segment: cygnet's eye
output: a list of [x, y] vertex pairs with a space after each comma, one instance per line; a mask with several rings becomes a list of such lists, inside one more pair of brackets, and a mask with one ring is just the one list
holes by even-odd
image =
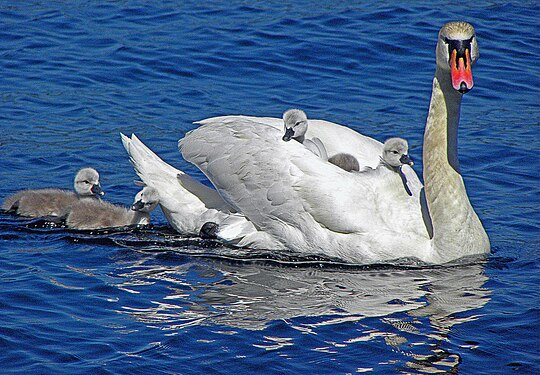
[[392, 150], [392, 153], [396, 155], [399, 154], [398, 151], [394, 150]]

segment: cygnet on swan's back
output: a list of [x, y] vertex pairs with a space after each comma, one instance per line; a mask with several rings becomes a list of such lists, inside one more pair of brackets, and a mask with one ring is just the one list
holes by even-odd
[[148, 187], [144, 187], [136, 196], [132, 207], [128, 208], [99, 200], [82, 200], [73, 205], [67, 216], [66, 221], [67, 228], [85, 230], [101, 229], [133, 225], [146, 224], [150, 224], [150, 212], [156, 207], [159, 202], [159, 197], [157, 192], [154, 188]]
[[339, 153], [334, 155], [328, 159], [329, 162], [349, 172], [354, 171], [359, 171], [360, 167], [357, 159], [353, 155], [346, 153]]
[[301, 143], [312, 152], [324, 160], [328, 160], [327, 152], [322, 141], [318, 138], [306, 139], [305, 136], [308, 126], [308, 121], [305, 112], [299, 109], [290, 109], [283, 113], [284, 128], [285, 132], [282, 138], [286, 142], [293, 139]]
[[358, 171], [360, 167], [358, 161], [353, 155], [346, 153], [339, 153], [329, 158], [325, 147], [321, 140], [317, 137], [310, 139], [304, 138], [308, 128], [308, 121], [306, 113], [299, 109], [288, 109], [283, 115], [285, 133], [283, 137], [284, 142], [293, 139], [301, 143], [312, 152], [323, 159], [349, 172], [352, 171]]
[[386, 168], [393, 172], [397, 173], [401, 179], [405, 190], [409, 196], [413, 195], [407, 183], [407, 179], [402, 170], [402, 166], [406, 164], [411, 166], [414, 164], [408, 154], [408, 144], [406, 140], [397, 137], [388, 139], [385, 141], [381, 158], [381, 161], [378, 168]]
[[381, 159], [381, 164], [390, 167], [394, 168], [396, 171], [400, 168], [405, 164], [412, 165], [414, 164], [410, 158], [408, 154], [408, 145], [407, 141], [401, 138], [396, 137], [394, 138], [390, 138], [385, 141], [383, 149], [383, 153]]
[[98, 172], [92, 168], [83, 168], [75, 175], [74, 186], [75, 192], [54, 188], [31, 190], [22, 190], [7, 198], [2, 205], [2, 209], [23, 216], [35, 218], [40, 217], [55, 216], [57, 217], [64, 216], [72, 205], [80, 200], [91, 198], [96, 198], [97, 195], [103, 195], [100, 185]]

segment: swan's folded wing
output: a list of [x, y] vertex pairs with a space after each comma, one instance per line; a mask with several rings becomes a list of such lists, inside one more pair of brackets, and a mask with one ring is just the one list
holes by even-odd
[[319, 160], [311, 160], [304, 158], [292, 158], [291, 163], [302, 172], [302, 177], [295, 180], [293, 187], [300, 197], [304, 208], [314, 219], [321, 226], [333, 232], [340, 233], [354, 233], [361, 234], [370, 232], [375, 228], [380, 228], [382, 224], [376, 210], [377, 192], [380, 184], [375, 174], [366, 174], [350, 173], [330, 163]]
[[351, 213], [351, 207], [355, 206], [355, 212], [362, 214], [362, 205], [351, 201], [351, 189], [361, 189], [353, 175], [338, 168], [317, 157], [297, 142], [282, 142], [281, 137], [281, 130], [270, 126], [264, 126], [246, 118], [236, 118], [235, 121], [221, 121], [209, 122], [187, 134], [179, 143], [183, 157], [201, 169], [228, 203], [245, 215], [263, 231], [277, 226], [290, 232], [294, 228], [298, 230], [299, 236], [314, 237], [312, 231], [319, 231], [323, 228], [341, 233], [348, 233], [360, 230], [366, 223], [361, 220], [356, 220], [357, 216]]
[[322, 120], [310, 120], [308, 129], [306, 133], [306, 138], [311, 138], [318, 137], [324, 144], [329, 157], [339, 153], [348, 153], [356, 157], [361, 168], [366, 167], [376, 168], [379, 162], [383, 147], [382, 143], [372, 138], [363, 135], [350, 128], [334, 123]]
[[[206, 175], [226, 201], [232, 206], [247, 216], [256, 224], [264, 222], [264, 217], [280, 217], [287, 214], [287, 206], [291, 204], [290, 198], [294, 195], [291, 185], [289, 169], [286, 161], [282, 160], [270, 169], [265, 164], [274, 162], [276, 157], [276, 145], [278, 141], [285, 145], [293, 142], [281, 142], [281, 131], [272, 127], [262, 126], [246, 119], [239, 118], [233, 122], [213, 122], [202, 126], [190, 132], [178, 143], [184, 158], [194, 164]], [[303, 148], [301, 144], [296, 144], [298, 148]], [[314, 157], [308, 150], [303, 150]]]

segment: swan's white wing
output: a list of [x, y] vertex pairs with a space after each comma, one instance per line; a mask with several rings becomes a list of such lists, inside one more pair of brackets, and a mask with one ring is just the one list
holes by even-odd
[[[304, 201], [304, 207], [314, 218], [317, 222], [334, 232], [343, 233], [350, 233], [371, 234], [386, 231], [396, 234], [410, 234], [414, 236], [427, 237], [420, 213], [420, 190], [416, 184], [409, 188], [414, 196], [410, 196], [404, 187], [402, 179], [399, 174], [384, 167], [370, 169], [365, 172], [348, 172], [330, 163], [319, 162], [305, 158], [291, 158], [291, 162], [303, 172], [302, 178], [297, 180], [294, 187]], [[410, 170], [414, 176], [414, 171]]]
[[[377, 168], [382, 154], [383, 144], [375, 139], [365, 136], [347, 127], [338, 124], [323, 120], [309, 119], [309, 125], [305, 136], [312, 139], [316, 137], [320, 139], [324, 145], [327, 152], [328, 158], [338, 153], [348, 153], [356, 157], [359, 163], [361, 169], [365, 167]], [[283, 120], [279, 118], [265, 117], [241, 116], [221, 116], [203, 120], [196, 123], [203, 125], [209, 123], [230, 123], [238, 120], [255, 122], [260, 124], [264, 124], [281, 130], [283, 127]]]
[[[241, 125], [253, 125], [252, 121], [240, 119], [233, 123], [219, 123], [220, 126], [205, 126], [188, 133], [184, 139], [180, 140], [179, 145], [184, 158], [199, 167], [207, 176], [228, 203], [244, 214], [249, 211], [251, 220], [257, 223], [262, 222], [263, 217], [267, 216], [286, 214], [286, 206], [293, 204], [293, 200], [289, 198], [295, 194], [291, 187], [291, 178], [295, 175], [290, 169], [290, 165], [285, 160], [274, 169], [271, 177], [262, 164], [266, 160], [271, 160], [276, 157], [274, 148], [270, 145], [278, 140], [272, 139], [277, 137], [284, 147], [296, 147], [312, 157], [317, 158], [300, 144], [296, 142], [283, 142], [280, 137], [281, 131], [273, 128], [259, 125], [255, 128]], [[199, 130], [204, 127], [203, 133]]]
[[[297, 191], [293, 188], [294, 182], [303, 173], [289, 162], [290, 155], [287, 150], [293, 149], [303, 156], [325, 163], [298, 142], [282, 142], [282, 130], [253, 122], [248, 119], [240, 118], [235, 120], [208, 124], [189, 133], [179, 143], [183, 157], [196, 165], [203, 171], [223, 197], [240, 212], [249, 218], [263, 234], [280, 243], [281, 247], [300, 248], [315, 238], [313, 231], [320, 227], [306, 211]], [[250, 238], [256, 245], [260, 238]], [[269, 170], [268, 161], [272, 164]]]
[[[245, 215], [262, 231], [270, 234], [284, 245], [307, 252], [322, 253], [348, 259], [362, 260], [379, 259], [384, 252], [383, 258], [395, 258], [393, 244], [397, 238], [393, 228], [405, 233], [412, 220], [397, 218], [399, 225], [385, 225], [386, 216], [378, 214], [377, 205], [384, 198], [378, 197], [380, 180], [374, 176], [349, 173], [317, 157], [297, 142], [282, 142], [280, 128], [259, 123], [245, 117], [227, 118], [214, 121], [204, 121], [204, 125], [190, 132], [179, 143], [183, 157], [198, 166], [207, 176], [224, 198], [240, 212]], [[403, 198], [410, 198], [400, 184]], [[377, 238], [377, 233], [381, 234], [382, 240]], [[398, 200], [397, 207], [403, 206]]]

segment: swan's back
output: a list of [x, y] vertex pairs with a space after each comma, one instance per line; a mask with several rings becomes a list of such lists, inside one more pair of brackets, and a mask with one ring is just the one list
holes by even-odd
[[[293, 183], [288, 163], [288, 154], [281, 153], [282, 150], [295, 149], [301, 156], [323, 164], [324, 162], [298, 142], [282, 142], [282, 126], [277, 127], [256, 123], [248, 118], [242, 117], [231, 121], [227, 120], [208, 123], [188, 133], [179, 143], [180, 149], [184, 158], [197, 166], [211, 181], [225, 200], [239, 212], [244, 214], [263, 231], [274, 225], [279, 225], [279, 221], [265, 220], [269, 217], [277, 217], [293, 215], [301, 210], [301, 203], [292, 187]], [[276, 163], [270, 176], [262, 165], [277, 159], [287, 160], [287, 163]], [[298, 237], [304, 237], [299, 232]]]

